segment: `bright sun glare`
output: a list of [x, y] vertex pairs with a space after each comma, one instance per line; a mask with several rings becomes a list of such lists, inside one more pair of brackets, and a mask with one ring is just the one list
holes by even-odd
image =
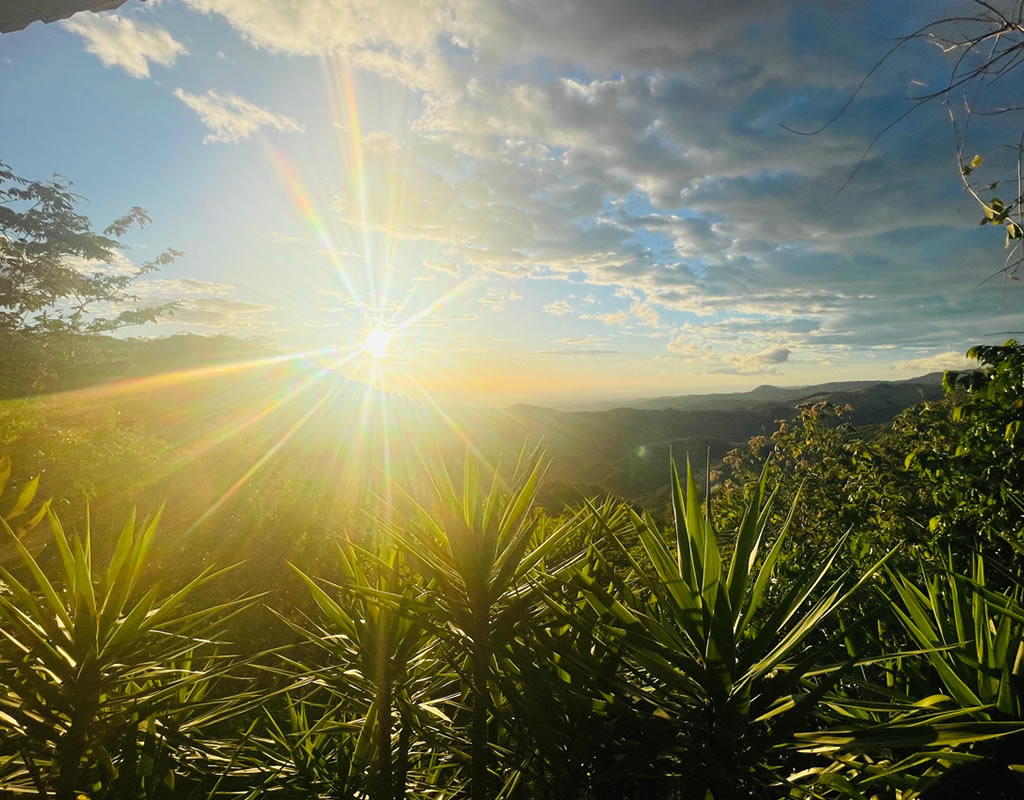
[[378, 327], [370, 331], [365, 340], [364, 344], [364, 348], [376, 358], [381, 358], [387, 355], [392, 336], [392, 332], [386, 329]]

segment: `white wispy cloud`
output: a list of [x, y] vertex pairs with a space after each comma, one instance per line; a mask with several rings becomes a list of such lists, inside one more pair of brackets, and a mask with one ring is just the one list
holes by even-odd
[[948, 370], [961, 370], [978, 369], [979, 363], [975, 360], [966, 358], [964, 353], [957, 351], [949, 351], [939, 354], [915, 358], [897, 362], [892, 365], [892, 370], [903, 373], [911, 373], [917, 375]]
[[576, 337], [566, 337], [558, 339], [557, 343], [573, 347], [579, 347], [597, 349], [607, 344], [607, 340], [605, 337], [589, 336], [578, 336]]
[[65, 28], [85, 40], [87, 51], [97, 56], [106, 67], [119, 66], [135, 78], [149, 78], [151, 62], [167, 66], [172, 65], [180, 55], [184, 55], [188, 52], [183, 44], [176, 40], [165, 28], [155, 25], [137, 23], [132, 19], [115, 14], [100, 15], [90, 12], [83, 12], [62, 23]]
[[536, 355], [567, 356], [600, 356], [617, 355], [621, 351], [609, 349], [587, 349], [565, 348], [537, 351]]
[[626, 310], [615, 312], [611, 312], [600, 314], [582, 314], [580, 318], [587, 320], [596, 320], [601, 322], [606, 325], [613, 326], [617, 326], [625, 324], [629, 319], [629, 312]]
[[182, 300], [164, 321], [181, 325], [195, 325], [213, 331], [240, 333], [259, 326], [263, 321], [263, 316], [273, 308], [266, 305], [224, 297], [196, 297]]
[[285, 132], [303, 132], [303, 126], [292, 118], [261, 107], [233, 93], [222, 93], [212, 89], [201, 95], [192, 94], [178, 87], [173, 94], [195, 112], [210, 131], [203, 143], [231, 143], [246, 139], [261, 128], [268, 127]]
[[686, 356], [696, 356], [705, 355], [713, 349], [712, 343], [704, 338], [694, 336], [690, 331], [683, 331], [678, 333], [667, 343], [666, 348], [671, 352], [680, 354]]
[[453, 38], [461, 27], [456, 10], [462, 3], [443, 0], [410, 3], [404, 0], [213, 0], [185, 0], [190, 7], [202, 13], [221, 15], [254, 46], [274, 52], [342, 55], [352, 66], [378, 73], [410, 86], [435, 91], [444, 85], [450, 72], [437, 50], [438, 40]]
[[570, 304], [563, 300], [558, 300], [547, 304], [543, 307], [543, 311], [549, 314], [556, 315], [565, 315], [573, 313], [574, 310]]
[[[187, 326], [205, 333], [224, 333], [238, 335], [269, 330], [270, 321], [268, 315], [274, 310], [272, 306], [239, 297], [237, 287], [230, 284], [193, 278], [159, 278], [145, 277], [132, 284], [130, 291], [133, 299], [114, 302], [109, 301], [93, 304], [89, 309], [89, 314], [107, 317], [111, 317], [128, 310], [174, 303], [174, 308], [166, 313], [157, 321], [156, 326]], [[114, 261], [115, 268], [126, 274], [135, 268], [126, 258]]]
[[521, 294], [514, 291], [507, 292], [491, 289], [485, 295], [480, 302], [491, 311], [500, 311], [504, 310], [507, 303], [523, 299]]
[[458, 265], [450, 262], [440, 262], [429, 259], [424, 259], [423, 265], [426, 269], [454, 276], [458, 275], [460, 271]]

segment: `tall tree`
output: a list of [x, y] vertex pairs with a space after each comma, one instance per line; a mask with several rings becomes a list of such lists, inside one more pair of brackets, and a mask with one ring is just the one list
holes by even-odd
[[183, 254], [170, 248], [138, 268], [117, 257], [127, 247], [119, 240], [135, 225], [143, 226], [151, 221], [144, 209], [134, 206], [127, 214], [113, 221], [101, 234], [95, 232], [89, 219], [75, 210], [81, 197], [73, 192], [71, 182], [59, 176], [43, 181], [33, 181], [17, 176], [6, 163], [0, 161], [0, 334], [99, 333], [155, 320], [171, 309], [173, 303], [140, 308], [138, 296], [131, 293], [132, 286], [139, 278], [171, 263]]

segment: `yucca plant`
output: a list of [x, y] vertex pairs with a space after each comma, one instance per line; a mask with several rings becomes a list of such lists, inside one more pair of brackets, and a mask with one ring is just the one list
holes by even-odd
[[[674, 738], [674, 728], [658, 717], [641, 713], [633, 693], [622, 681], [623, 654], [596, 635], [542, 613], [535, 613], [498, 662], [497, 681], [506, 703], [497, 711], [505, 716], [522, 781], [511, 796], [527, 800], [625, 796], [625, 789], [641, 775], [650, 775], [658, 769], [658, 757]], [[649, 705], [640, 700], [643, 710], [651, 710]], [[586, 670], [573, 666], [583, 661]]]
[[[43, 503], [36, 509], [30, 509], [38, 491], [39, 476], [35, 476], [23, 484], [13, 496], [0, 501], [0, 517], [16, 534], [16, 538], [24, 542], [27, 533], [37, 527], [44, 518], [49, 507], [49, 500]], [[0, 499], [3, 497], [12, 473], [12, 465], [9, 456], [2, 456], [0, 460]], [[12, 541], [1, 541], [0, 546], [0, 564], [7, 564], [18, 559], [17, 549]]]
[[[836, 707], [848, 716], [876, 721], [875, 725], [846, 728], [838, 717], [831, 720], [831, 729], [805, 738], [837, 746], [835, 753], [858, 753], [882, 747], [904, 755], [879, 764], [845, 755], [841, 759], [845, 774], [855, 773], [859, 786], [899, 785], [908, 799], [940, 779], [951, 766], [993, 758], [1014, 770], [1024, 769], [1024, 759], [1018, 754], [1019, 738], [1005, 739], [1024, 730], [1024, 609], [1020, 601], [1024, 587], [1011, 579], [1010, 587], [998, 593], [987, 588], [984, 557], [976, 553], [969, 578], [956, 573], [950, 553], [945, 574], [929, 575], [923, 567], [919, 581], [887, 569], [888, 607], [918, 651], [916, 658], [887, 661], [889, 685], [911, 699], [904, 702], [872, 703], [846, 697]], [[986, 741], [981, 748], [953, 750]]]
[[914, 643], [926, 651], [927, 663], [938, 679], [941, 690], [977, 720], [1002, 719], [1024, 720], [1024, 685], [1021, 677], [1024, 672], [1024, 608], [1020, 603], [1024, 586], [1018, 585], [1001, 594], [987, 589], [984, 556], [974, 556], [971, 578], [956, 575], [952, 555], [947, 562], [948, 572], [944, 575], [922, 575], [922, 589], [906, 575], [890, 573], [888, 577], [895, 596], [889, 598], [890, 608]]
[[[829, 756], [833, 763], [794, 775], [793, 783], [813, 782], [817, 793], [830, 787], [842, 796], [870, 796], [886, 788], [904, 800], [919, 796], [957, 765], [981, 762], [993, 755], [1005, 762], [1016, 764], [1015, 742], [1004, 738], [1023, 730], [1020, 678], [1024, 611], [1019, 604], [1020, 587], [996, 594], [986, 587], [983, 557], [975, 556], [971, 578], [954, 574], [951, 554], [947, 557], [947, 573], [931, 576], [932, 567], [921, 564], [920, 583], [886, 566], [887, 590], [878, 591], [886, 604], [880, 609], [901, 628], [915, 650], [896, 652], [890, 637], [880, 636], [861, 654], [850, 640], [847, 645], [862, 666], [861, 677], [826, 698], [819, 730], [796, 734], [799, 740], [812, 745], [807, 751]], [[884, 670], [885, 682], [872, 681], [870, 674], [876, 666]]]
[[[378, 542], [365, 550], [348, 541], [339, 546], [340, 577], [338, 583], [316, 580], [296, 568], [322, 613], [323, 620], [307, 626], [291, 623], [314, 649], [324, 654], [335, 670], [319, 670], [322, 679], [330, 683], [332, 674], [338, 676], [337, 695], [354, 701], [348, 707], [360, 705], [360, 698], [369, 702], [362, 710], [351, 763], [352, 777], [371, 768], [370, 795], [375, 800], [387, 800], [404, 797], [408, 775], [413, 718], [421, 702], [425, 700], [424, 685], [435, 688], [447, 679], [430, 654], [431, 637], [426, 610], [419, 605], [420, 588], [404, 565], [402, 552], [393, 545]], [[395, 711], [400, 719], [396, 749], [394, 740]]]
[[243, 775], [248, 777], [247, 784], [254, 785], [247, 797], [277, 796], [287, 798], [308, 798], [329, 797], [338, 800], [354, 800], [364, 784], [353, 757], [359, 726], [353, 731], [335, 721], [337, 697], [314, 680], [307, 684], [293, 687], [276, 698], [277, 702], [263, 703], [258, 721], [260, 727], [246, 744], [237, 762]]
[[141, 788], [140, 766], [131, 754], [139, 738], [152, 742], [155, 731], [162, 743], [187, 732], [182, 708], [193, 718], [222, 719], [243, 694], [226, 692], [214, 699], [203, 695], [201, 688], [225, 671], [212, 653], [210, 637], [230, 613], [244, 606], [244, 599], [209, 607], [191, 608], [186, 604], [197, 589], [226, 571], [208, 568], [180, 589], [164, 594], [157, 585], [140, 586], [160, 515], [140, 527], [133, 512], [120, 533], [107, 564], [95, 565], [88, 523], [83, 536], [68, 536], [53, 511], [46, 509], [54, 552], [33, 555], [4, 520], [1, 533], [15, 549], [19, 563], [0, 569], [0, 651], [0, 757], [6, 764], [1, 791], [37, 791], [40, 796], [71, 800], [85, 790], [96, 796], [130, 797]]
[[[731, 556], [724, 553], [712, 524], [708, 502], [702, 507], [692, 469], [688, 468], [685, 488], [672, 464], [673, 541], [669, 542], [652, 518], [626, 507], [620, 518], [607, 525], [607, 532], [629, 561], [628, 576], [619, 575], [607, 564], [597, 571], [581, 570], [575, 579], [597, 618], [585, 621], [572, 609], [565, 609], [567, 621], [598, 625], [602, 635], [622, 648], [628, 663], [622, 677], [630, 683], [632, 695], [646, 704], [650, 715], [673, 721], [677, 732], [676, 757], [678, 779], [687, 800], [738, 798], [777, 793], [778, 772], [770, 768], [772, 751], [792, 741], [793, 727], [808, 719], [839, 670], [824, 623], [858, 587], [879, 570], [885, 558], [854, 581], [846, 573], [827, 579], [843, 541], [808, 562], [787, 586], [776, 585], [775, 570], [785, 543], [793, 511], [770, 545], [768, 527], [774, 495], [766, 491], [766, 471], [755, 487], [733, 541]], [[628, 545], [627, 536], [635, 538], [640, 552]]]
[[[503, 701], [495, 710], [502, 718], [521, 778], [512, 798], [572, 798], [624, 796], [635, 775], [651, 772], [667, 736], [670, 740], [673, 732], [658, 718], [639, 715], [630, 688], [620, 679], [625, 656], [619, 646], [593, 630], [566, 622], [564, 610], [580, 601], [580, 590], [569, 580], [547, 580], [538, 601], [526, 608], [515, 635], [497, 655], [495, 679]], [[598, 536], [624, 512], [621, 504], [610, 499], [585, 510], [581, 532]], [[577, 542], [565, 552], [567, 556], [585, 542]], [[581, 662], [586, 669], [575, 668]]]
[[546, 559], [557, 551], [580, 525], [578, 516], [556, 527], [541, 527], [531, 509], [546, 466], [539, 452], [520, 461], [510, 488], [505, 488], [500, 470], [495, 469], [488, 489], [481, 485], [479, 465], [467, 456], [459, 490], [444, 463], [428, 471], [436, 495], [430, 508], [407, 496], [411, 512], [408, 526], [391, 525], [395, 540], [435, 589], [431, 597], [460, 658], [455, 666], [463, 675], [466, 701], [471, 715], [470, 746], [470, 795], [473, 800], [490, 800], [489, 778], [492, 744], [488, 731], [492, 708], [492, 685], [496, 654], [528, 618], [524, 611], [536, 598], [535, 587]]

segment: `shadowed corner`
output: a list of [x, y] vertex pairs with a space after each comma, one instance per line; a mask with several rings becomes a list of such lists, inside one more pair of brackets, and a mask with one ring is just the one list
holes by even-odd
[[127, 0], [8, 0], [0, 6], [0, 34], [21, 30], [36, 21], [50, 23], [68, 18], [81, 11], [97, 12], [116, 9], [122, 6]]

